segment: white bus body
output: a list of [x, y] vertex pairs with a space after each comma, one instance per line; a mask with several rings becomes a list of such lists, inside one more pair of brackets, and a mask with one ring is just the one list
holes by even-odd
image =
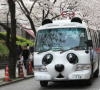
[[87, 80], [89, 83], [93, 77], [93, 76], [98, 77], [99, 72], [98, 55], [95, 50], [95, 49], [97, 45], [92, 44], [94, 45], [92, 47], [91, 43], [96, 43], [91, 39], [94, 39], [92, 34], [93, 30], [90, 30], [85, 23], [85, 22], [80, 23], [76, 22], [71, 22], [71, 20], [56, 20], [58, 21], [54, 21], [51, 23], [46, 24], [40, 27], [37, 32], [36, 40], [35, 44], [34, 61], [34, 77], [35, 79], [40, 81], [41, 86], [47, 86], [47, 85], [49, 81], [59, 81], [78, 80]]

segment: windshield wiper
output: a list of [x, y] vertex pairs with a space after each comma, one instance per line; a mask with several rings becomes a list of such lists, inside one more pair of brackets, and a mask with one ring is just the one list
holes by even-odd
[[63, 53], [70, 50], [75, 50], [75, 48], [79, 48], [79, 46], [75, 46], [77, 47], [72, 47], [72, 48], [65, 50], [63, 50], [59, 53]]
[[59, 53], [63, 53], [67, 51], [72, 50], [72, 47], [71, 49], [63, 50]]
[[38, 51], [38, 54], [49, 51], [52, 49], [46, 49], [48, 50], [44, 50]]

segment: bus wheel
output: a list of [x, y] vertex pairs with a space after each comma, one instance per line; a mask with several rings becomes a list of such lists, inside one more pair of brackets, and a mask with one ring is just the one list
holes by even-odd
[[87, 85], [91, 85], [92, 83], [92, 78], [90, 78], [90, 79], [86, 81], [86, 83]]
[[91, 74], [90, 79], [86, 80], [86, 84], [89, 85], [93, 84], [92, 83], [93, 77], [93, 68]]
[[48, 85], [48, 81], [40, 81], [40, 85], [43, 87], [47, 87]]
[[93, 77], [97, 78], [99, 75], [99, 67], [94, 73]]

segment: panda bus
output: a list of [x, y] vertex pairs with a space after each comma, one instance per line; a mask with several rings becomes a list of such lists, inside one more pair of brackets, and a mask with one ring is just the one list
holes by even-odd
[[86, 80], [86, 83], [90, 84], [93, 78], [94, 77], [98, 77], [99, 73], [99, 53], [97, 53], [99, 42], [98, 31], [90, 29], [88, 27], [86, 23], [78, 17], [73, 17], [72, 19], [60, 20], [51, 21], [50, 19], [47, 19], [42, 22], [42, 26], [40, 26], [37, 32], [35, 43], [34, 60], [34, 78], [39, 81], [40, 81], [40, 85], [43, 87], [46, 87], [50, 81], [60, 81], [79, 80]]

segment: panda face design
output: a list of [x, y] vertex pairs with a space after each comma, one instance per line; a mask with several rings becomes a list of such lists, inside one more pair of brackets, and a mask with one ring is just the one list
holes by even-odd
[[[73, 61], [74, 59], [72, 58], [75, 58], [75, 55], [71, 53], [67, 54], [69, 55], [64, 54], [60, 54], [60, 52], [58, 55], [58, 53], [54, 55], [55, 54], [47, 53], [49, 54], [45, 54], [42, 60], [42, 64], [45, 66], [46, 66], [48, 72], [52, 77], [59, 78], [65, 78], [69, 72], [70, 73], [72, 71], [74, 70], [72, 70], [74, 65], [72, 64], [74, 64]], [[67, 56], [70, 57], [68, 58], [72, 60], [70, 63], [70, 60], [67, 60]]]

